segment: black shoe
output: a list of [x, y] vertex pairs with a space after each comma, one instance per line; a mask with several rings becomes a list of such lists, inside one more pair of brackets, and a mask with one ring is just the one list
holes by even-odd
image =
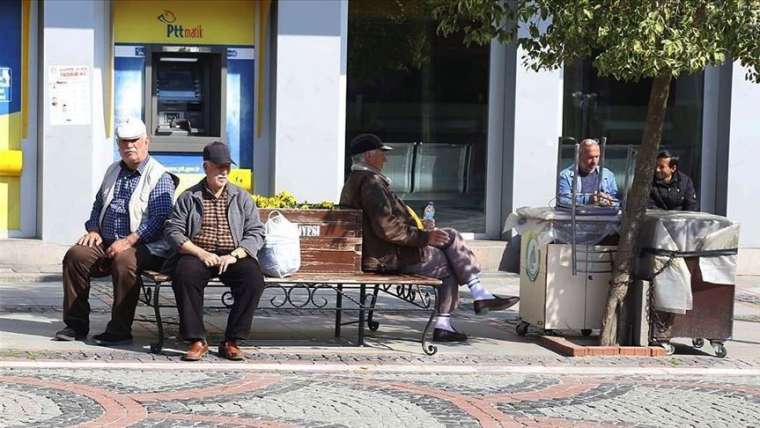
[[493, 299], [477, 300], [474, 301], [474, 310], [477, 315], [485, 315], [491, 310], [495, 311], [502, 310], [512, 307], [520, 301], [519, 297], [513, 296], [507, 297], [494, 297]]
[[88, 332], [78, 332], [71, 327], [66, 327], [55, 334], [54, 339], [60, 341], [66, 341], [85, 340], [87, 336]]
[[468, 338], [465, 334], [458, 332], [435, 328], [433, 334], [433, 342], [466, 342]]
[[124, 335], [119, 335], [111, 333], [107, 331], [106, 332], [93, 336], [93, 338], [98, 345], [105, 346], [110, 346], [127, 345], [132, 344], [133, 340], [132, 336], [130, 334]]

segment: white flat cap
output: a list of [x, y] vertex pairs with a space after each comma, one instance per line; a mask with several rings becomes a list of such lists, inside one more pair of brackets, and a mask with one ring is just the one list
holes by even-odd
[[116, 135], [118, 139], [124, 139], [128, 140], [132, 139], [136, 139], [146, 135], [146, 126], [140, 118], [130, 117], [125, 120], [117, 125], [116, 131]]

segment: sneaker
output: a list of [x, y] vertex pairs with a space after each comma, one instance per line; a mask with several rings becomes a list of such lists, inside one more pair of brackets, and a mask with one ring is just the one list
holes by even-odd
[[133, 340], [131, 334], [121, 335], [114, 334], [107, 331], [106, 332], [93, 336], [96, 344], [103, 346], [110, 346], [127, 345], [132, 344]]
[[55, 334], [54, 339], [60, 341], [66, 341], [85, 340], [87, 336], [88, 332], [78, 332], [71, 327], [66, 327]]

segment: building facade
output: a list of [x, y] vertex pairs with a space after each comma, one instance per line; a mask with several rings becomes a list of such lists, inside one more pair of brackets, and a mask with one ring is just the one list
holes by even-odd
[[[348, 168], [347, 143], [358, 132], [375, 132], [395, 148], [386, 168], [396, 190], [416, 209], [435, 201], [439, 224], [454, 226], [476, 239], [502, 239], [505, 216], [517, 207], [553, 205], [557, 170], [570, 161], [568, 150], [560, 150], [559, 137], [607, 137], [607, 163], [623, 181], [643, 130], [649, 82], [623, 83], [597, 76], [588, 62], [567, 65], [562, 70], [534, 72], [523, 65], [521, 51], [509, 45], [465, 46], [460, 35], [442, 38], [420, 2], [381, 2], [366, 0], [220, 0], [207, 2], [184, 0], [41, 1], [5, 0], [0, 7], [0, 235], [70, 244], [80, 234], [105, 168], [118, 157], [113, 138], [114, 123], [127, 116], [142, 116], [151, 131], [151, 152], [189, 185], [200, 177], [200, 148], [211, 140], [228, 142], [237, 165], [232, 180], [258, 194], [292, 191], [301, 201], [337, 200]], [[682, 76], [673, 83], [662, 145], [680, 156], [682, 170], [695, 179], [702, 210], [728, 216], [742, 224], [740, 269], [760, 253], [760, 222], [752, 196], [754, 159], [760, 154], [760, 122], [753, 108], [760, 99], [760, 86], [744, 80], [745, 70], [738, 64], [728, 64], [691, 76]]]

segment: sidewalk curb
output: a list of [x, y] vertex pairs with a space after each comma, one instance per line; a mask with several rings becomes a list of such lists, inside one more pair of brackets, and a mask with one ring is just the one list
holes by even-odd
[[0, 284], [34, 283], [47, 282], [63, 282], [62, 273], [56, 272], [45, 273], [19, 272], [0, 272]]
[[139, 370], [180, 370], [274, 372], [304, 372], [381, 373], [464, 374], [531, 374], [609, 376], [657, 375], [726, 376], [760, 376], [760, 368], [674, 368], [652, 367], [614, 367], [518, 366], [505, 367], [471, 366], [442, 366], [428, 367], [415, 364], [404, 365], [324, 364], [285, 364], [255, 363], [242, 364], [228, 363], [215, 363], [172, 362], [164, 363], [119, 362], [106, 363], [92, 362], [52, 362], [0, 361], [0, 369], [116, 369]]

